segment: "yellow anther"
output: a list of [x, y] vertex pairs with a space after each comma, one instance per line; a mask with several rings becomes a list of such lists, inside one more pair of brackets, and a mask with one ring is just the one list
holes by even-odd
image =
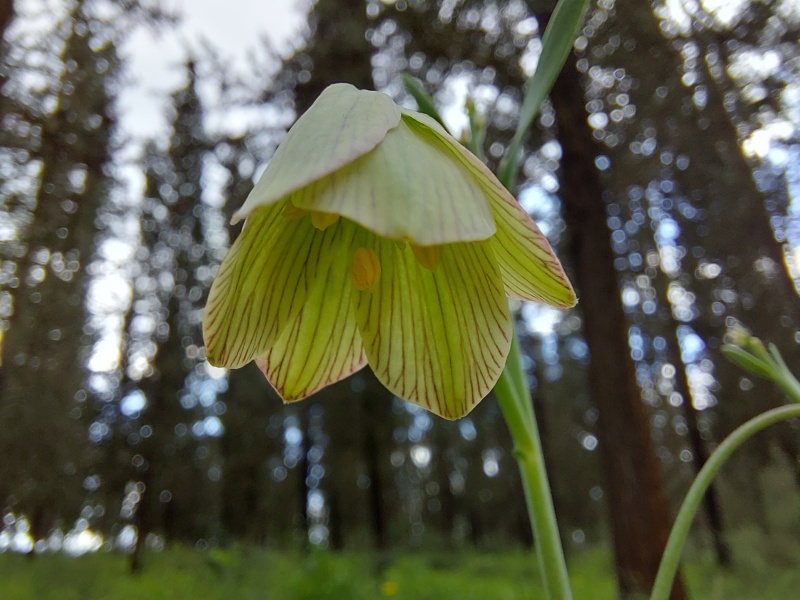
[[418, 262], [424, 267], [432, 271], [435, 270], [441, 261], [441, 252], [439, 246], [418, 246], [411, 244], [411, 249]]
[[291, 220], [296, 220], [301, 218], [306, 215], [308, 211], [300, 208], [295, 205], [290, 201], [286, 205], [282, 214], [286, 219]]
[[350, 274], [351, 280], [355, 287], [360, 291], [373, 292], [381, 276], [381, 267], [379, 259], [375, 251], [369, 248], [362, 247], [355, 251], [352, 269]]
[[339, 216], [338, 214], [321, 212], [317, 211], [311, 211], [311, 221], [313, 226], [320, 230], [324, 230], [333, 224], [338, 220]]

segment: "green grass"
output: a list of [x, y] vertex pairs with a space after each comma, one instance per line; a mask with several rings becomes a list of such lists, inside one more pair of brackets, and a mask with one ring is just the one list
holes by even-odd
[[[33, 559], [11, 554], [0, 554], [0, 597], [4, 600], [339, 600], [379, 600], [386, 597], [401, 600], [531, 600], [544, 598], [532, 557], [523, 553], [429, 553], [390, 555], [316, 553], [309, 555], [236, 548], [203, 552], [179, 549], [147, 556], [144, 572], [134, 577], [128, 574], [126, 557], [112, 554], [97, 554], [74, 559], [60, 555], [39, 556]], [[800, 569], [790, 565], [746, 558], [733, 573], [722, 572], [708, 559], [689, 560], [684, 573], [693, 598], [705, 600], [776, 599], [795, 598], [800, 587]], [[576, 600], [616, 599], [613, 571], [608, 552], [602, 550], [589, 550], [571, 559], [570, 567]]]

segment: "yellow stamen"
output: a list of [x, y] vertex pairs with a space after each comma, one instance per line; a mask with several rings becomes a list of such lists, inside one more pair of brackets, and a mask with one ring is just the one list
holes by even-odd
[[296, 220], [301, 218], [306, 215], [308, 211], [300, 208], [295, 205], [290, 201], [286, 205], [282, 214], [286, 219], [291, 220]]
[[379, 259], [375, 251], [369, 248], [357, 248], [354, 257], [353, 264], [350, 276], [353, 284], [360, 291], [373, 292], [378, 281], [381, 275], [381, 267]]
[[338, 220], [339, 216], [338, 214], [315, 211], [311, 211], [311, 221], [313, 226], [320, 230], [324, 230], [333, 224]]
[[411, 249], [418, 262], [424, 267], [432, 271], [435, 270], [441, 261], [441, 252], [439, 246], [418, 246], [411, 243]]

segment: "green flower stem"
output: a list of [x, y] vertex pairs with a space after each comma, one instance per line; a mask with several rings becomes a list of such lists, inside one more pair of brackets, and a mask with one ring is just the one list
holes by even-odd
[[512, 341], [504, 371], [509, 377], [514, 387], [515, 392], [526, 415], [529, 427], [536, 427], [536, 422], [532, 402], [523, 400], [530, 398], [530, 390], [527, 383], [527, 379], [522, 362], [522, 354], [516, 327], [514, 327]]
[[572, 594], [543, 455], [541, 442], [520, 357], [520, 349], [518, 339], [515, 332], [506, 366], [494, 390], [515, 445], [514, 454], [518, 462], [530, 520], [533, 528], [537, 550], [537, 558], [549, 600], [572, 600]]
[[[552, 600], [572, 600], [572, 594], [542, 450], [541, 440], [521, 359], [519, 341], [515, 330], [510, 351], [505, 368], [494, 390], [515, 444], [515, 457], [518, 462], [529, 515], [537, 547], [537, 558], [548, 598]], [[510, 190], [514, 188], [518, 168], [517, 159], [524, 138], [571, 50], [589, 0], [559, 0], [543, 38], [543, 48], [536, 71], [527, 86], [520, 120], [513, 140], [499, 170], [498, 179]], [[475, 133], [480, 128], [475, 121], [475, 113], [470, 112], [471, 142], [478, 147], [482, 138]]]
[[755, 417], [739, 427], [724, 440], [712, 454], [693, 482], [681, 507], [673, 527], [660, 564], [650, 600], [668, 600], [679, 564], [683, 548], [696, 513], [706, 491], [713, 479], [734, 451], [752, 436], [768, 426], [787, 419], [800, 417], [800, 405], [794, 404], [773, 409]]

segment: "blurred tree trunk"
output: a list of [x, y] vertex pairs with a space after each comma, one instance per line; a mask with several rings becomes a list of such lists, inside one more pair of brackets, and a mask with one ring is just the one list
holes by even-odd
[[[362, 401], [362, 410], [364, 415], [363, 428], [363, 455], [369, 481], [369, 506], [370, 526], [374, 547], [379, 550], [386, 550], [389, 544], [387, 520], [384, 495], [384, 489], [387, 484], [383, 475], [381, 467], [381, 444], [378, 438], [379, 431], [386, 429], [380, 424], [388, 415], [380, 411], [381, 407], [385, 407], [388, 403], [381, 403], [375, 402], [365, 394]], [[377, 382], [370, 376], [373, 389]], [[371, 389], [368, 384], [367, 390]]]
[[324, 477], [321, 484], [329, 505], [330, 547], [338, 550], [352, 548], [354, 542], [362, 548], [366, 545], [381, 550], [388, 546], [388, 518], [384, 494], [387, 485], [392, 486], [392, 477], [386, 477], [384, 467], [388, 463], [387, 440], [391, 440], [391, 396], [372, 375], [367, 368], [324, 391], [325, 433], [328, 439], [324, 455]]
[[91, 340], [86, 302], [90, 277], [87, 268], [93, 259], [100, 213], [106, 205], [114, 182], [107, 170], [112, 158], [112, 141], [115, 125], [111, 82], [120, 65], [113, 43], [92, 38], [89, 31], [103, 27], [76, 7], [63, 24], [63, 53], [57, 60], [74, 68], [64, 68], [58, 79], [47, 81], [48, 91], [56, 100], [53, 112], [35, 115], [33, 110], [26, 115], [38, 120], [27, 124], [42, 131], [38, 139], [27, 141], [32, 159], [42, 162], [37, 189], [29, 206], [31, 223], [22, 230], [17, 265], [18, 286], [12, 290], [13, 310], [3, 340], [0, 374], [0, 478], [0, 507], [9, 506], [16, 514], [27, 514], [34, 520], [31, 535], [39, 540], [60, 516], [70, 524], [77, 517], [85, 495], [81, 486], [91, 453], [82, 416], [88, 395], [85, 379]]
[[[269, 435], [271, 418], [279, 414], [281, 407], [280, 402], [255, 364], [251, 364], [229, 374], [228, 390], [219, 397], [226, 405], [224, 434], [221, 440], [220, 450], [224, 463], [221, 487], [221, 516], [223, 530], [234, 539], [251, 544], [263, 544], [267, 537], [266, 519], [276, 519], [275, 515], [268, 514], [264, 505], [266, 495], [280, 496], [283, 492], [271, 478], [269, 464], [273, 458], [282, 457], [282, 436], [277, 441]], [[272, 468], [278, 468], [281, 463]]]
[[309, 488], [308, 483], [308, 478], [310, 474], [309, 453], [313, 445], [310, 428], [310, 410], [314, 404], [308, 402], [298, 407], [298, 425], [302, 436], [299, 445], [299, 458], [297, 467], [296, 484], [298, 524], [300, 528], [301, 540], [301, 546], [304, 550], [309, 548], [310, 521], [308, 511]]
[[[569, 232], [569, 245], [584, 324], [586, 340], [590, 350], [589, 380], [594, 401], [599, 410], [598, 435], [608, 497], [619, 584], [623, 595], [647, 592], [652, 586], [670, 528], [668, 508], [664, 497], [658, 464], [653, 449], [648, 422], [635, 376], [628, 340], [629, 325], [623, 311], [603, 196], [604, 188], [595, 165], [597, 148], [587, 121], [584, 105], [584, 91], [573, 54], [568, 60], [552, 91], [551, 97], [555, 110], [563, 156], [562, 161], [561, 196], [564, 202], [564, 216]], [[685, 598], [682, 583], [677, 581], [671, 597], [675, 600]]]
[[146, 508], [149, 502], [152, 485], [152, 470], [146, 468], [140, 477], [140, 481], [142, 485], [139, 494], [139, 498], [138, 509], [133, 520], [136, 528], [136, 538], [134, 546], [129, 559], [129, 570], [131, 574], [136, 575], [142, 572], [144, 565], [144, 554], [149, 533], [153, 530], [154, 526], [152, 521], [154, 512]]
[[14, 0], [0, 0], [0, 42], [3, 42], [5, 31], [12, 22], [15, 15], [14, 6]]
[[435, 419], [430, 432], [430, 440], [432, 472], [432, 480], [436, 485], [437, 489], [436, 498], [439, 502], [439, 513], [438, 526], [446, 547], [452, 547], [454, 540], [454, 530], [455, 516], [454, 499], [450, 487], [450, 474], [452, 466], [455, 444], [454, 436], [457, 435], [457, 428], [452, 427], [452, 422]]
[[[142, 241], [148, 250], [140, 296], [135, 304], [154, 324], [153, 330], [138, 335], [150, 368], [140, 375], [139, 389], [146, 399], [129, 442], [138, 456], [135, 477], [146, 483], [137, 509], [139, 524], [138, 552], [149, 533], [161, 534], [168, 541], [195, 540], [212, 536], [217, 531], [218, 509], [214, 481], [210, 475], [216, 466], [215, 442], [204, 429], [205, 410], [197, 388], [213, 384], [201, 364], [199, 349], [203, 344], [199, 317], [211, 282], [199, 267], [210, 259], [204, 225], [211, 209], [199, 198], [203, 183], [204, 159], [210, 148], [204, 129], [204, 107], [198, 93], [199, 81], [194, 62], [186, 64], [186, 85], [174, 93], [172, 99], [173, 117], [169, 146], [165, 154], [152, 144], [146, 148], [145, 165], [146, 189], [141, 218]], [[131, 569], [141, 568], [141, 556], [131, 561]]]
[[293, 93], [298, 117], [306, 111], [326, 87], [336, 82], [347, 82], [361, 89], [373, 89], [371, 57], [374, 50], [365, 35], [370, 26], [364, 0], [318, 0], [313, 7], [309, 20], [311, 31], [306, 47], [286, 62], [282, 72], [278, 77], [278, 84], [290, 87]]
[[327, 502], [329, 507], [328, 522], [330, 549], [339, 553], [345, 549], [345, 524], [342, 515], [342, 501], [336, 488], [327, 495]]
[[[706, 343], [702, 359], [712, 359], [715, 384], [709, 391], [709, 411], [716, 416], [715, 439], [720, 440], [743, 421], [782, 402], [782, 395], [768, 382], [755, 378], [744, 383], [745, 373], [724, 358], [720, 351], [728, 319], [734, 317], [749, 326], [760, 336], [777, 345], [790, 365], [800, 360], [800, 346], [795, 339], [800, 305], [765, 205], [765, 190], [775, 202], [781, 190], [765, 188], [765, 178], [754, 179], [753, 167], [742, 153], [737, 128], [728, 112], [740, 91], [726, 90], [720, 55], [739, 47], [736, 36], [747, 35], [748, 27], [743, 25], [728, 35], [714, 34], [708, 48], [702, 48], [705, 37], [685, 39], [674, 33], [669, 39], [649, 3], [617, 3], [614, 14], [602, 28], [604, 40], [615, 40], [614, 45], [595, 44], [588, 63], [610, 72], [620, 70], [630, 85], [625, 89], [615, 86], [608, 90], [597, 84], [592, 102], [601, 101], [603, 111], [613, 112], [618, 91], [635, 110], [635, 118], [624, 118], [595, 131], [600, 140], [611, 134], [617, 142], [604, 148], [612, 167], [605, 172], [609, 189], [621, 202], [631, 202], [630, 190], [641, 190], [654, 210], [666, 214], [679, 229], [674, 280], [676, 291], [683, 295], [684, 314], [681, 318]], [[760, 514], [760, 493], [750, 474], [771, 460], [770, 447], [777, 442], [797, 468], [798, 438], [790, 424], [780, 424], [767, 436], [760, 436], [733, 457], [724, 475], [736, 486], [737, 500], [729, 506], [746, 518]], [[646, 142], [653, 145], [649, 152], [632, 150]]]
[[[687, 243], [704, 249], [700, 258], [688, 253], [684, 270], [697, 272], [705, 264], [721, 266], [721, 273], [714, 278], [695, 277], [691, 287], [698, 291], [697, 314], [691, 325], [704, 341], [714, 361], [714, 376], [720, 386], [715, 395], [719, 403], [717, 438], [722, 439], [745, 420], [783, 403], [783, 394], [769, 382], [752, 377], [752, 389], [746, 392], [740, 385], [744, 372], [725, 358], [720, 352], [729, 317], [733, 317], [754, 331], [756, 335], [777, 346], [788, 364], [797, 364], [800, 359], [800, 345], [795, 337], [800, 324], [800, 299], [787, 269], [783, 245], [776, 240], [765, 204], [765, 197], [754, 178], [753, 167], [743, 155], [736, 129], [725, 109], [725, 101], [716, 81], [708, 81], [705, 87], [708, 102], [695, 118], [704, 134], [689, 136], [687, 130], [682, 130], [677, 145], [680, 150], [692, 153], [692, 167], [677, 178], [683, 189], [692, 191], [698, 206], [705, 214], [701, 222], [682, 223]], [[756, 460], [758, 467], [770, 461], [770, 448], [775, 441], [794, 466], [796, 473], [800, 473], [800, 441], [794, 428], [783, 422], [773, 429], [771, 435], [756, 438], [745, 453], [738, 453], [731, 459], [735, 462]], [[735, 478], [739, 477], [737, 485], [742, 491], [753, 490], [746, 468], [726, 470]]]
[[[681, 408], [686, 421], [688, 441], [692, 452], [696, 474], [702, 469], [708, 458], [709, 453], [700, 430], [700, 413], [695, 406], [689, 383], [687, 367], [683, 360], [677, 328], [679, 323], [674, 319], [668, 291], [669, 276], [659, 267], [651, 281], [655, 289], [663, 320], [670, 325], [663, 336], [666, 344], [665, 353], [666, 360], [675, 368], [675, 390], [682, 398]], [[703, 499], [703, 506], [712, 538], [715, 553], [719, 564], [726, 567], [731, 565], [730, 550], [724, 536], [724, 528], [718, 482], [712, 481]]]
[[[229, 371], [227, 375], [228, 388], [218, 396], [225, 406], [224, 429], [220, 450], [224, 462], [220, 496], [222, 507], [221, 518], [223, 530], [234, 539], [256, 544], [281, 544], [292, 537], [294, 527], [291, 520], [276, 517], [276, 508], [293, 506], [294, 493], [283, 478], [284, 460], [284, 408], [278, 396], [254, 363], [241, 368]], [[249, 136], [218, 140], [216, 156], [230, 176], [221, 195], [226, 198], [223, 220], [229, 224], [233, 214], [243, 203], [253, 187], [253, 171], [263, 156], [263, 150]], [[228, 239], [233, 242], [241, 229], [241, 224], [228, 225]], [[224, 73], [214, 74], [221, 81], [224, 77]], [[264, 85], [260, 80], [253, 85]]]

